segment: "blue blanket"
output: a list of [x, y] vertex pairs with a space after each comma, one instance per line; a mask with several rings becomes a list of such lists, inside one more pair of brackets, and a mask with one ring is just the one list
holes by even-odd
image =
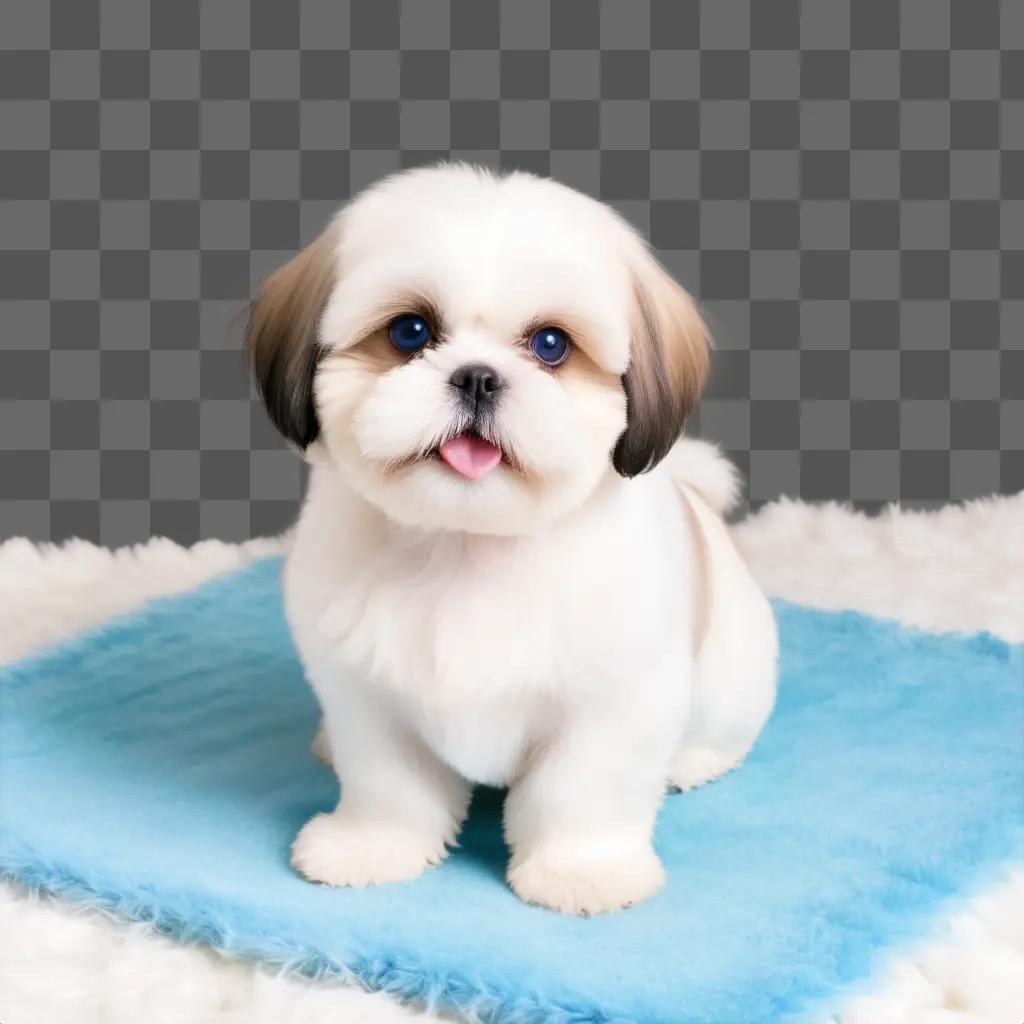
[[789, 1021], [826, 1006], [901, 946], [923, 935], [950, 902], [999, 876], [1000, 865], [1024, 851], [1024, 649], [986, 636], [933, 636], [853, 613], [824, 613], [778, 603], [783, 659], [779, 708], [743, 769], [703, 789], [666, 799], [655, 841], [668, 869], [668, 886], [651, 901], [620, 914], [587, 920], [564, 917], [520, 903], [505, 886], [500, 792], [479, 791], [459, 848], [446, 863], [412, 883], [361, 891], [332, 890], [305, 883], [288, 866], [288, 846], [304, 820], [336, 802], [336, 781], [307, 750], [318, 716], [282, 620], [278, 559], [225, 576], [0, 671], [0, 871], [25, 883], [157, 924], [163, 931], [251, 958], [310, 972], [354, 976], [372, 987], [493, 1022], [745, 1022]]

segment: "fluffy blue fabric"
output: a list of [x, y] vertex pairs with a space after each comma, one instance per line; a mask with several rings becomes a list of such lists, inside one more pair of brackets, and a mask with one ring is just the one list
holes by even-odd
[[875, 958], [924, 933], [948, 900], [994, 877], [1002, 861], [1020, 854], [1024, 816], [1024, 649], [988, 637], [929, 636], [852, 613], [828, 614], [779, 603], [783, 665], [779, 707], [758, 746], [742, 770], [704, 789], [666, 799], [656, 843], [668, 869], [668, 887], [649, 902], [609, 918], [571, 919], [524, 905], [505, 886], [499, 793], [480, 792], [459, 848], [445, 864], [415, 882], [362, 891], [330, 890], [303, 882], [288, 869], [288, 845], [304, 820], [336, 802], [336, 782], [308, 751], [317, 715], [282, 619], [278, 560], [267, 560], [0, 671], [0, 871], [35, 886], [105, 907], [236, 954], [316, 972], [353, 975], [374, 987], [494, 1022], [769, 1022], [802, 1016], [866, 975]]

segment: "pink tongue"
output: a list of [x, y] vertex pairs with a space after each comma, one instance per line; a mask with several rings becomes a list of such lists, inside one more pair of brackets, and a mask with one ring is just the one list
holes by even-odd
[[502, 454], [501, 449], [488, 441], [471, 434], [461, 434], [445, 442], [439, 449], [440, 456], [453, 470], [469, 479], [475, 479], [483, 476], [495, 468], [501, 460]]

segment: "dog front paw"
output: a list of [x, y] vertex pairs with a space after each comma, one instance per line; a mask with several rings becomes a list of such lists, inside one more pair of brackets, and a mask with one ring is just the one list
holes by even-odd
[[335, 812], [316, 815], [300, 830], [291, 848], [291, 865], [302, 875], [311, 881], [333, 886], [363, 887], [413, 879], [443, 859], [447, 852], [444, 841], [409, 828], [350, 821]]
[[564, 913], [587, 916], [617, 911], [647, 899], [663, 886], [666, 877], [661, 863], [649, 844], [594, 848], [583, 842], [578, 844], [541, 847], [513, 860], [508, 871], [508, 881], [514, 891], [524, 901]]

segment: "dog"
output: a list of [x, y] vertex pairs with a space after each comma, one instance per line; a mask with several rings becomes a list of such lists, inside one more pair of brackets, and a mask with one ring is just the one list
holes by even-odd
[[770, 714], [775, 698], [777, 639], [771, 609], [733, 545], [721, 517], [737, 495], [736, 473], [711, 445], [680, 438], [710, 361], [708, 334], [694, 301], [657, 262], [642, 239], [609, 207], [553, 181], [518, 172], [502, 175], [461, 164], [398, 172], [345, 205], [317, 240], [269, 277], [252, 305], [245, 342], [269, 418], [311, 463], [309, 486], [282, 574], [286, 612], [305, 671], [323, 710], [319, 751], [332, 762], [342, 788], [337, 808], [310, 819], [293, 842], [292, 864], [306, 879], [335, 886], [364, 886], [414, 878], [443, 859], [458, 836], [474, 783], [508, 787], [504, 813], [509, 885], [528, 903], [584, 916], [626, 908], [656, 893], [666, 877], [651, 842], [656, 815], [667, 788], [684, 790], [715, 779], [742, 762]]

